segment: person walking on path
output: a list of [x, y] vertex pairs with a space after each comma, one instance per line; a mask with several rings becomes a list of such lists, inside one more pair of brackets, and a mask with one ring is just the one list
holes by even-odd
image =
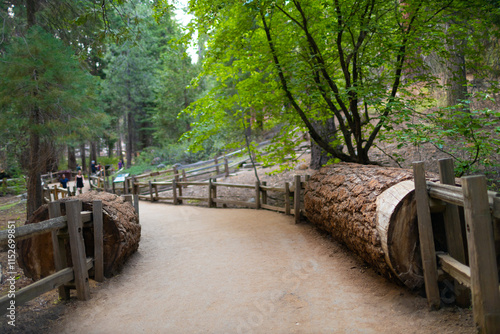
[[61, 184], [62, 188], [67, 189], [68, 178], [66, 178], [65, 174], [63, 174], [59, 181]]
[[84, 181], [84, 177], [81, 170], [79, 170], [77, 175], [76, 176], [76, 186], [78, 189], [79, 194], [81, 194], [83, 193]]

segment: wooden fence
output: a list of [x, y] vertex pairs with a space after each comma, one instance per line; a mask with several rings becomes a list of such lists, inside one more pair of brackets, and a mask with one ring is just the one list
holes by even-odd
[[[417, 204], [418, 224], [426, 293], [430, 308], [437, 308], [440, 304], [440, 295], [438, 287], [438, 267], [456, 280], [455, 293], [460, 292], [460, 284], [470, 289], [472, 297], [472, 304], [474, 319], [482, 333], [500, 333], [500, 302], [499, 279], [496, 259], [495, 240], [500, 242], [500, 194], [487, 191], [486, 179], [483, 175], [461, 177], [462, 187], [455, 185], [455, 179], [453, 169], [453, 161], [449, 159], [439, 160], [440, 179], [441, 183], [426, 182], [423, 162], [417, 162], [413, 164], [415, 180], [415, 192]], [[436, 255], [431, 215], [431, 211], [443, 213], [444, 224], [448, 253]], [[465, 220], [463, 228], [460, 220], [459, 207], [463, 207]], [[467, 241], [464, 246], [462, 233], [464, 229]]]
[[[103, 224], [102, 201], [93, 201], [93, 212], [82, 212], [82, 202], [78, 200], [64, 202], [66, 209], [66, 216], [61, 216], [60, 203], [56, 201], [49, 203], [49, 213], [50, 219], [42, 222], [17, 227], [14, 231], [10, 230], [0, 231], [0, 245], [15, 245], [15, 242], [50, 232], [52, 236], [55, 268], [56, 272], [15, 292], [14, 299], [8, 294], [0, 299], [0, 315], [8, 311], [7, 309], [14, 301], [16, 307], [46, 292], [58, 287], [60, 299], [69, 299], [69, 289], [76, 289], [78, 300], [88, 300], [90, 296], [88, 271], [93, 267], [95, 280], [100, 282], [104, 280], [103, 271]], [[86, 258], [83, 230], [83, 226], [93, 226], [94, 236], [94, 258]], [[69, 239], [73, 267], [66, 267], [66, 256], [65, 241], [68, 237]]]

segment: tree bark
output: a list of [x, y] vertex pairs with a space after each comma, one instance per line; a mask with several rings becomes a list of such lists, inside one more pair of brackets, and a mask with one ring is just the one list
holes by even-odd
[[[315, 141], [311, 139], [311, 154], [310, 169], [318, 170], [328, 162], [332, 156], [318, 145]], [[325, 138], [326, 141], [331, 142], [335, 139], [336, 125], [335, 127], [334, 118], [330, 118], [324, 122], [317, 121], [313, 124], [321, 137]], [[341, 146], [336, 148], [341, 151]]]
[[[457, 105], [467, 99], [467, 87], [466, 66], [465, 61], [464, 48], [466, 41], [458, 39], [453, 36], [448, 36], [446, 44], [446, 48], [449, 53], [449, 56], [446, 61], [446, 71], [445, 75], [446, 85], [445, 83], [446, 91], [446, 104], [448, 107]], [[446, 22], [446, 30], [448, 31], [451, 25], [458, 23], [452, 22]], [[467, 105], [464, 103], [464, 111], [467, 110]]]
[[134, 144], [135, 134], [134, 136], [135, 128], [134, 124], [135, 126], [134, 118], [132, 112], [128, 112], [127, 115], [127, 125], [128, 133], [127, 138], [126, 163], [126, 167], [129, 168], [131, 167], [132, 158], [134, 154]]
[[[62, 214], [65, 215], [65, 207], [64, 202], [68, 200], [81, 199], [84, 211], [92, 211], [93, 201], [98, 200], [103, 201], [104, 256], [104, 276], [109, 277], [117, 273], [122, 267], [126, 261], [138, 248], [141, 235], [141, 229], [136, 212], [131, 204], [123, 201], [121, 197], [108, 193], [89, 192], [78, 196], [60, 200]], [[24, 271], [25, 275], [37, 280], [54, 273], [54, 264], [51, 232], [30, 239], [22, 240], [17, 243], [18, 253], [18, 263]], [[94, 248], [93, 229], [85, 226], [83, 232], [87, 257], [94, 257]], [[49, 219], [48, 206], [43, 204], [25, 224], [35, 223]], [[68, 264], [66, 265], [71, 266], [71, 260], [69, 244], [66, 244]]]
[[80, 145], [80, 155], [81, 161], [82, 173], [84, 173], [87, 171], [86, 164], [86, 155], [85, 142], [82, 142]]
[[414, 197], [413, 172], [409, 170], [343, 163], [322, 168], [311, 177], [307, 185], [304, 198], [306, 215], [311, 223], [327, 231], [337, 240], [341, 242], [371, 265], [377, 271], [384, 276], [400, 282], [412, 289], [420, 288], [423, 284], [423, 280], [419, 246], [416, 207]]
[[68, 145], [67, 149], [68, 157], [68, 169], [75, 171], [77, 166], [76, 157], [75, 148], [72, 146]]

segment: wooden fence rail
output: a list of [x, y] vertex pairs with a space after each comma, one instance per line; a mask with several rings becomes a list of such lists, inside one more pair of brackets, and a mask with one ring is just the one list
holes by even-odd
[[[459, 283], [471, 289], [474, 319], [482, 333], [500, 333], [500, 296], [498, 270], [496, 260], [494, 233], [494, 224], [499, 225], [500, 213], [500, 199], [499, 194], [487, 191], [486, 178], [481, 175], [461, 177], [462, 187], [456, 186], [453, 174], [453, 161], [449, 159], [439, 160], [441, 184], [430, 182], [426, 182], [423, 162], [414, 162], [415, 190], [421, 251], [426, 291], [428, 302], [431, 307], [436, 308], [440, 305], [440, 296], [438, 288], [438, 274], [437, 265]], [[443, 213], [448, 254], [436, 254], [431, 216], [431, 200], [435, 211], [438, 207]], [[457, 206], [463, 207], [465, 219], [466, 247], [462, 241], [462, 229]], [[459, 292], [464, 289], [455, 283], [455, 293]], [[470, 263], [466, 264], [466, 254]]]
[[[61, 216], [60, 203], [56, 201], [49, 203], [49, 213], [50, 219], [42, 222], [21, 226], [14, 229], [0, 231], [0, 246], [7, 245], [14, 254], [15, 242], [46, 233], [52, 233], [55, 266], [56, 272], [17, 291], [13, 291], [0, 299], [0, 315], [8, 312], [8, 307], [13, 304], [18, 306], [46, 292], [58, 287], [60, 298], [69, 299], [69, 288], [76, 288], [78, 299], [87, 301], [90, 297], [88, 269], [94, 268], [96, 281], [103, 281], [103, 234], [102, 201], [93, 201], [93, 212], [82, 212], [82, 203], [79, 199], [65, 202], [67, 216]], [[94, 258], [86, 258], [83, 236], [83, 223], [89, 223], [93, 225], [94, 235]], [[67, 269], [65, 241], [69, 237], [73, 267]], [[9, 271], [13, 271], [13, 263], [9, 262]], [[74, 281], [74, 285], [67, 284]]]
[[[263, 209], [280, 212], [290, 215], [294, 215], [296, 224], [300, 221], [303, 210], [301, 210], [301, 204], [303, 200], [302, 190], [305, 189], [307, 182], [301, 180], [301, 175], [295, 175], [293, 183], [285, 182], [283, 187], [267, 186], [266, 182], [251, 184], [253, 185], [217, 182], [217, 178], [211, 178], [207, 181], [180, 181], [181, 173], [177, 173], [173, 179], [168, 181], [162, 181], [134, 182], [129, 188], [140, 200], [159, 201], [170, 201], [175, 205], [183, 204], [183, 200], [194, 200], [202, 202], [207, 202], [208, 207], [212, 207], [232, 205], [243, 207], [258, 209]], [[244, 201], [217, 197], [217, 188], [224, 187], [247, 189], [253, 192], [253, 201]], [[198, 196], [186, 196], [182, 194], [183, 188], [188, 186], [201, 187], [206, 187], [208, 191], [208, 196], [204, 197]], [[268, 202], [268, 192], [275, 192], [282, 193], [283, 199], [283, 206], [270, 205]], [[161, 191], [160, 187], [164, 187], [173, 193], [169, 196], [160, 196]], [[310, 177], [306, 174], [306, 180]], [[296, 193], [295, 189], [299, 189]]]

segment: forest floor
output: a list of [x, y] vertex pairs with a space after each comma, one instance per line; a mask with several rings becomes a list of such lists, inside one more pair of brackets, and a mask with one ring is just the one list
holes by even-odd
[[[17, 308], [15, 328], [8, 326], [5, 316], [0, 323], [0, 333], [133, 333], [140, 332], [163, 333], [327, 333], [475, 333], [471, 310], [453, 306], [430, 312], [423, 297], [382, 278], [344, 247], [308, 224], [294, 225], [292, 217], [272, 212], [241, 209], [220, 210], [196, 207], [202, 203], [191, 202], [192, 206], [174, 206], [157, 203], [140, 202], [142, 237], [138, 253], [132, 257], [122, 273], [102, 283], [91, 282], [92, 300], [87, 302], [78, 301], [73, 290], [71, 300], [66, 302], [58, 300], [57, 290], [53, 290]], [[258, 168], [259, 178], [271, 185], [282, 186], [284, 181], [292, 181], [294, 174], [306, 175], [315, 172], [307, 168], [309, 156], [305, 155], [294, 170], [275, 175], [267, 175], [273, 168]], [[10, 219], [22, 224], [25, 201], [16, 197], [1, 197], [0, 202], [0, 226], [4, 227]], [[255, 181], [254, 169], [246, 169], [219, 181], [252, 185]], [[248, 190], [218, 187], [218, 196], [253, 201]], [[18, 267], [17, 289], [32, 282], [23, 275]], [[185, 194], [203, 195], [203, 189], [191, 187], [184, 189]], [[6, 293], [6, 284], [2, 277], [0, 296]], [[0, 263], [6, 264], [6, 252], [0, 252]], [[281, 201], [270, 192], [269, 201]]]

